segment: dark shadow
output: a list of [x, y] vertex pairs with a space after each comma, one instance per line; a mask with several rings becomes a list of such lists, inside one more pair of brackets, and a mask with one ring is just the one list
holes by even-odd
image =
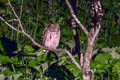
[[64, 65], [58, 66], [57, 62], [53, 64], [47, 69], [49, 70], [45, 70], [47, 71], [43, 74], [49, 77], [55, 78], [57, 80], [74, 80], [74, 76], [73, 75]]
[[[74, 18], [72, 20], [72, 26], [73, 34], [75, 42], [75, 46], [72, 50], [72, 55], [73, 55], [77, 54], [80, 60], [80, 54], [81, 48], [80, 44], [79, 35], [77, 29], [77, 24]], [[77, 13], [76, 8], [76, 4], [77, 4], [76, 0], [72, 0], [72, 3], [71, 3], [73, 10], [76, 16]]]
[[8, 39], [10, 38], [1, 37], [0, 39], [5, 52], [6, 52], [7, 55], [11, 57], [12, 56], [14, 56], [14, 53], [13, 52], [17, 50], [17, 43], [13, 40]]
[[39, 47], [34, 45], [33, 48], [36, 50], [41, 49]]
[[55, 59], [58, 60], [58, 56], [57, 53], [53, 52], [54, 51], [49, 51], [48, 53], [48, 57], [51, 57], [52, 53], [53, 54]]
[[5, 3], [0, 2], [0, 8], [5, 8]]

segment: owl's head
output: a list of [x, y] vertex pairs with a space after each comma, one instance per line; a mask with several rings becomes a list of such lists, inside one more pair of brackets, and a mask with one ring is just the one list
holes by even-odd
[[49, 25], [49, 28], [52, 30], [50, 31], [56, 32], [60, 30], [60, 25], [56, 23], [53, 23]]

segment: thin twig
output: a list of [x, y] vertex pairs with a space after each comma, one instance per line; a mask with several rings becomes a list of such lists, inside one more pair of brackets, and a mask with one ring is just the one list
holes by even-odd
[[11, 66], [14, 72], [16, 72], [15, 68], [13, 64], [11, 64]]
[[16, 19], [11, 19], [9, 20], [8, 21], [8, 22], [19, 21]]
[[73, 18], [74, 18], [77, 23], [86, 35], [87, 36], [88, 36], [88, 32], [86, 28], [84, 26], [78, 19], [75, 14], [68, 0], [65, 0], [67, 5], [68, 6]]
[[65, 49], [64, 53], [65, 52], [66, 52], [72, 60], [76, 66], [80, 69], [81, 72], [82, 70], [82, 69], [80, 65], [79, 66], [78, 61], [77, 63], [74, 57], [73, 57], [69, 51]]
[[11, 25], [6, 21], [5, 20], [5, 19], [0, 16], [0, 19], [11, 28], [16, 31], [18, 32], [22, 32], [18, 30]]
[[10, 0], [8, 0], [8, 3], [13, 13], [18, 20], [18, 21], [20, 25], [20, 29], [21, 27], [22, 32], [24, 32], [24, 30], [20, 20], [15, 11], [10, 2]]

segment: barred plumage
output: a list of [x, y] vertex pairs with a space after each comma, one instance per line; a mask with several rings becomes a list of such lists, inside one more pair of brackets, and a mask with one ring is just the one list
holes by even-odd
[[48, 27], [45, 28], [43, 32], [43, 46], [50, 48], [57, 49], [55, 48], [59, 45], [60, 33], [60, 25], [56, 23], [51, 23], [53, 24], [49, 24]]

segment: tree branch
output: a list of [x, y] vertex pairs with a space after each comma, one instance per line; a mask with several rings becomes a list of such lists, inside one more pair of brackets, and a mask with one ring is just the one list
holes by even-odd
[[18, 32], [22, 32], [18, 30], [11, 25], [6, 21], [5, 20], [5, 19], [0, 16], [0, 19], [7, 25], [14, 30]]
[[21, 22], [19, 17], [17, 15], [15, 11], [10, 2], [10, 0], [8, 0], [8, 3], [13, 13], [17, 19], [19, 23], [20, 27], [22, 31], [23, 33], [24, 31], [24, 30]]
[[84, 26], [78, 19], [75, 14], [68, 0], [65, 0], [67, 5], [68, 6], [73, 18], [74, 18], [77, 23], [86, 35], [87, 36], [88, 36], [88, 32], [86, 28]]
[[95, 40], [100, 30], [101, 26], [100, 24], [96, 27], [96, 31], [95, 31], [93, 36], [92, 41], [96, 41]]

